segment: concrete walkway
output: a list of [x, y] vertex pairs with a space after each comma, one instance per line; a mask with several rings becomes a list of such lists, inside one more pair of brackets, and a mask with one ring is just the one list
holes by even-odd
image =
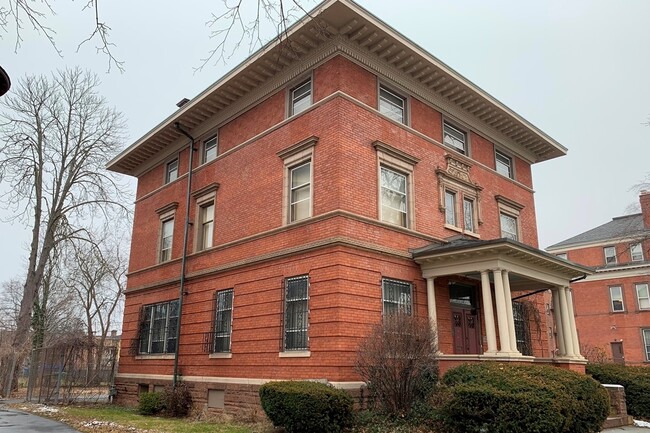
[[645, 427], [629, 426], [623, 426], [625, 427], [620, 427], [607, 429], [602, 431], [602, 433], [623, 433], [621, 432], [630, 433], [650, 433], [650, 428]]
[[8, 408], [5, 406], [0, 405], [0, 433], [79, 433], [79, 431], [59, 422], [28, 413]]

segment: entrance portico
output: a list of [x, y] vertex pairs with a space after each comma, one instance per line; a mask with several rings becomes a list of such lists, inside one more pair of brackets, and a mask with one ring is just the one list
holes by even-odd
[[[491, 359], [521, 361], [540, 361], [544, 358], [550, 361], [585, 362], [580, 354], [578, 337], [576, 329], [570, 283], [591, 273], [591, 269], [564, 260], [527, 245], [507, 239], [500, 239], [484, 241], [478, 240], [458, 239], [444, 245], [432, 245], [412, 251], [414, 260], [418, 263], [427, 282], [427, 306], [431, 325], [440, 336], [439, 324], [447, 322], [439, 317], [449, 311], [436, 303], [436, 290], [446, 290], [435, 282], [437, 278], [445, 278], [449, 281], [459, 278], [466, 282], [473, 282], [480, 293], [480, 298], [472, 312], [483, 326], [481, 350], [473, 355], [473, 359]], [[548, 308], [550, 326], [556, 339], [556, 350], [525, 356], [518, 349], [512, 298], [520, 298], [537, 293], [548, 292], [552, 293]], [[452, 353], [439, 352], [440, 359], [462, 359], [466, 352], [459, 351], [456, 344]], [[458, 315], [454, 315], [452, 322], [454, 337], [457, 340]]]

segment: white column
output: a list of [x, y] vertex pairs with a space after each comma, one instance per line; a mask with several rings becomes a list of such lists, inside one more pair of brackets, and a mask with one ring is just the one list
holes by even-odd
[[560, 307], [562, 318], [562, 326], [564, 341], [566, 348], [566, 355], [571, 358], [576, 357], [575, 352], [571, 330], [570, 317], [567, 300], [566, 291], [566, 287], [561, 287], [558, 289], [559, 293]]
[[562, 317], [559, 298], [560, 294], [559, 288], [555, 288], [551, 289], [552, 294], [553, 310], [553, 315], [557, 336], [557, 343], [560, 357], [565, 357], [567, 353], [566, 348], [564, 341], [563, 327], [562, 322]]
[[485, 320], [487, 343], [488, 351], [485, 353], [490, 354], [496, 354], [497, 350], [496, 332], [495, 325], [490, 283], [488, 270], [483, 270], [481, 273], [481, 282], [483, 306]]
[[504, 291], [506, 306], [508, 322], [509, 333], [510, 339], [510, 346], [512, 351], [521, 355], [517, 349], [516, 339], [516, 335], [514, 323], [514, 317], [512, 307], [512, 299], [509, 281], [509, 273], [506, 269], [502, 271], [502, 276], [504, 287]]
[[427, 300], [428, 314], [430, 326], [434, 334], [434, 339], [436, 347], [436, 352], [439, 353], [438, 340], [437, 311], [436, 306], [435, 293], [434, 278], [426, 278], [427, 286]]
[[577, 333], [577, 328], [575, 320], [575, 314], [573, 301], [571, 287], [565, 287], [565, 294], [566, 292], [568, 310], [570, 322], [571, 333], [575, 356], [579, 358], [583, 358], [580, 352], [580, 348], [579, 341]]
[[510, 354], [511, 352], [509, 332], [506, 304], [501, 270], [493, 270], [493, 277], [495, 288], [495, 296], [500, 345], [500, 349], [499, 353]]

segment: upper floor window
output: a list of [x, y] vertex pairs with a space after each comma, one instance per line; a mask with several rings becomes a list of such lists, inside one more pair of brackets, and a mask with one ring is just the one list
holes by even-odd
[[606, 247], [602, 250], [604, 251], [605, 263], [607, 265], [613, 264], [617, 264], [616, 250], [614, 246], [608, 246], [610, 247]]
[[445, 121], [443, 124], [443, 143], [448, 146], [454, 149], [463, 154], [467, 154], [467, 134], [463, 131]]
[[611, 286], [609, 289], [610, 292], [611, 308], [613, 312], [620, 312], [624, 311], [623, 295], [621, 286]]
[[556, 257], [560, 258], [564, 260], [568, 260], [568, 257], [567, 253], [560, 253], [556, 254]]
[[178, 158], [175, 158], [175, 159], [171, 161], [166, 164], [165, 179], [165, 183], [168, 183], [173, 181], [177, 179], [178, 177]]
[[308, 341], [308, 318], [309, 314], [308, 303], [309, 298], [308, 294], [309, 284], [309, 279], [307, 275], [285, 279], [285, 303], [284, 340], [284, 350], [306, 350], [309, 348]]
[[310, 78], [292, 89], [290, 93], [290, 115], [294, 115], [298, 114], [308, 108], [312, 103], [312, 82]]
[[290, 200], [289, 204], [290, 208], [290, 222], [301, 220], [311, 216], [311, 160], [300, 165], [290, 169], [290, 193], [289, 191]]
[[174, 226], [174, 217], [162, 220], [161, 225], [161, 234], [160, 257], [160, 262], [164, 262], [170, 260], [172, 255], [173, 236]]
[[501, 237], [517, 241], [521, 240], [521, 228], [519, 225], [519, 220], [520, 212], [523, 210], [524, 206], [508, 198], [501, 195], [496, 195], [495, 198], [498, 204], [500, 224], [501, 233]]
[[197, 250], [203, 250], [212, 247], [213, 243], [214, 227], [214, 201], [209, 201], [201, 204], [199, 207], [198, 243]]
[[178, 323], [178, 300], [171, 301], [144, 306], [142, 311], [139, 335], [139, 352], [144, 354], [167, 353], [174, 353], [176, 349], [176, 335]]
[[502, 212], [500, 215], [501, 237], [506, 238], [517, 241], [519, 240], [518, 229], [518, 222], [517, 218], [511, 215]]
[[644, 348], [645, 355], [645, 359], [646, 361], [650, 361], [650, 329], [643, 329], [642, 332]]
[[387, 316], [395, 314], [404, 314], [411, 315], [413, 306], [412, 303], [412, 284], [408, 282], [384, 278], [382, 280], [382, 292], [383, 314]]
[[387, 222], [404, 227], [408, 226], [407, 179], [406, 175], [382, 166], [380, 169], [381, 185], [381, 220]]
[[406, 99], [395, 92], [380, 84], [379, 89], [379, 112], [400, 123], [406, 123]]
[[218, 137], [216, 136], [206, 140], [203, 144], [202, 159], [202, 163], [206, 163], [213, 160], [217, 157], [218, 151]]
[[637, 244], [633, 244], [630, 246], [631, 260], [634, 261], [643, 261], [644, 259], [643, 251], [641, 243], [635, 243]]
[[650, 309], [650, 295], [647, 283], [640, 283], [635, 285], [639, 309]]
[[218, 291], [215, 298], [215, 318], [213, 344], [212, 353], [226, 353], [231, 351], [232, 320], [233, 304], [233, 290], [231, 289]]
[[456, 226], [456, 193], [446, 190], [445, 191], [445, 223], [452, 226]]
[[497, 150], [495, 152], [496, 167], [496, 171], [501, 174], [509, 178], [514, 178], [513, 173], [513, 162], [512, 158]]
[[469, 199], [464, 197], [463, 202], [463, 207], [464, 229], [467, 231], [472, 232], [476, 232], [475, 225], [475, 219], [474, 200]]

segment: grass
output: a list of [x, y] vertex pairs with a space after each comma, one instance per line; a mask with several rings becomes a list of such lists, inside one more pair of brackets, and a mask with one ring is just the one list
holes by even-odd
[[[60, 412], [51, 414], [40, 413], [37, 406], [32, 407], [20, 405], [19, 409], [31, 411], [43, 416], [48, 416], [62, 421], [83, 432], [101, 433], [106, 432], [133, 433], [135, 428], [137, 432], [176, 433], [260, 433], [272, 431], [262, 424], [247, 425], [224, 422], [198, 421], [187, 418], [170, 418], [139, 415], [135, 409], [112, 405], [57, 407]], [[111, 422], [118, 425], [104, 425], [84, 426], [84, 424], [92, 421]]]

